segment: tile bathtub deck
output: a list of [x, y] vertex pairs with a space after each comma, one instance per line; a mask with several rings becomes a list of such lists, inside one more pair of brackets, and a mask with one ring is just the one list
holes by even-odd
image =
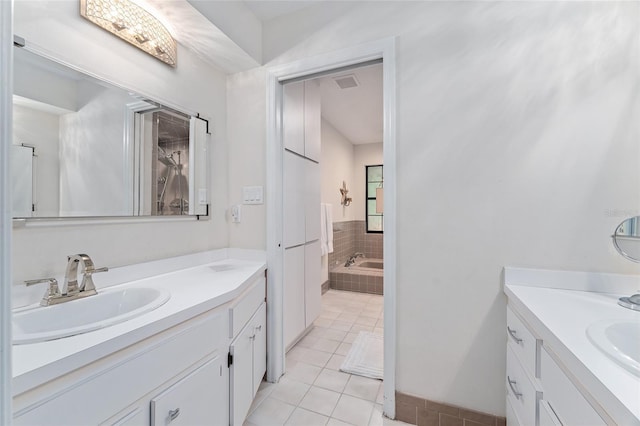
[[322, 313], [315, 322], [312, 331], [290, 350], [286, 358], [286, 372], [277, 385], [263, 382], [255, 398], [244, 426], [268, 426], [283, 425], [306, 426], [320, 425], [335, 426], [345, 425], [368, 426], [381, 425], [398, 426], [407, 424], [382, 417], [382, 381], [349, 374], [338, 370], [359, 331], [370, 331], [383, 334], [383, 296], [333, 290], [329, 290], [322, 298]]

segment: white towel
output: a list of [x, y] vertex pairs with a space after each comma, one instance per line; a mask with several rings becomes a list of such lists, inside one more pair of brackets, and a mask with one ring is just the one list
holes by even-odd
[[326, 206], [323, 202], [320, 206], [320, 214], [321, 222], [320, 226], [321, 234], [320, 238], [321, 254], [323, 256], [328, 254], [328, 241], [327, 237], [326, 218]]
[[334, 249], [333, 244], [333, 224], [332, 213], [333, 209], [332, 204], [325, 204], [326, 223], [327, 243], [327, 249], [328, 253], [333, 253]]

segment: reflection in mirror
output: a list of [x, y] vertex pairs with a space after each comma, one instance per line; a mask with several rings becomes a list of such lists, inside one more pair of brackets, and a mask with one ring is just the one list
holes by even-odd
[[98, 216], [207, 215], [207, 123], [203, 120], [160, 104], [67, 67], [22, 48], [15, 48], [13, 147], [11, 156], [14, 212], [15, 218], [45, 218]]
[[640, 216], [636, 216], [628, 219], [619, 224], [613, 236], [612, 236], [614, 245], [620, 254], [621, 254], [628, 259], [636, 262], [640, 262]]

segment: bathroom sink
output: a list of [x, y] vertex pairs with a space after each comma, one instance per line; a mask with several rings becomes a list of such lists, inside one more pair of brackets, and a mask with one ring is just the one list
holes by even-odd
[[165, 290], [143, 287], [133, 287], [109, 290], [104, 290], [96, 295], [46, 307], [31, 307], [14, 311], [12, 318], [13, 344], [25, 344], [57, 339], [84, 333], [113, 325], [131, 319], [158, 308], [169, 300], [171, 294]]
[[593, 324], [587, 328], [587, 336], [594, 345], [619, 364], [636, 375], [640, 377], [640, 321], [622, 320], [615, 321], [601, 321]]

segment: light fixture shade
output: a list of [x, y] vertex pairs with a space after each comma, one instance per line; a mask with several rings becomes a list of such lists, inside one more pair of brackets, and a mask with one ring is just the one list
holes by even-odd
[[384, 201], [384, 188], [376, 188], [376, 213], [383, 213]]
[[129, 0], [80, 0], [80, 14], [86, 19], [169, 65], [173, 67], [177, 66], [177, 44], [167, 29], [158, 19], [141, 7]]

